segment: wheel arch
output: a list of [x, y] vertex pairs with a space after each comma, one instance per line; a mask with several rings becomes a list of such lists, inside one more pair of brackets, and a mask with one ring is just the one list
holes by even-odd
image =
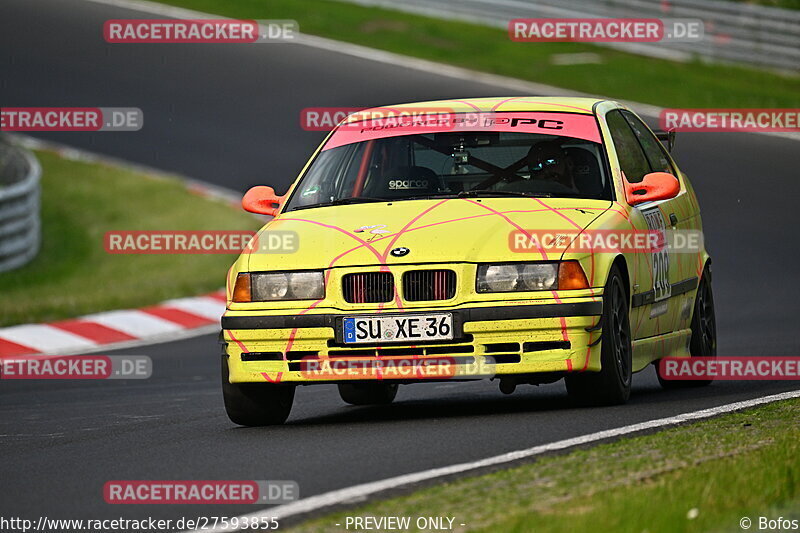
[[630, 272], [627, 259], [624, 254], [617, 254], [612, 258], [608, 257], [604, 263], [604, 268], [600, 271], [605, 273], [601, 279], [603, 288], [607, 285], [612, 270], [616, 265], [623, 279], [623, 284], [628, 301], [630, 301], [632, 294], [632, 290]]
[[708, 279], [710, 282], [714, 280], [713, 279], [711, 267], [712, 263], [712, 258], [708, 255], [706, 255], [704, 263], [702, 268], [698, 277], [698, 284], [702, 279], [705, 272], [708, 271]]
[[689, 319], [691, 323], [694, 319], [695, 311], [695, 304], [700, 286], [706, 272], [708, 273], [707, 279], [709, 283], [713, 283], [713, 277], [711, 268], [712, 260], [710, 256], [706, 255], [705, 260], [697, 278], [697, 284], [692, 294], [692, 301], [691, 314]]

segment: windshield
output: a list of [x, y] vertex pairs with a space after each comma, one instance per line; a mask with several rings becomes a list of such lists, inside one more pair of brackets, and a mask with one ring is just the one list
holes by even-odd
[[[287, 205], [287, 210], [338, 204], [377, 201], [396, 201], [442, 197], [475, 196], [517, 196], [610, 199], [610, 184], [603, 161], [602, 146], [595, 135], [581, 134], [591, 139], [567, 136], [560, 130], [557, 134], [508, 131], [497, 131], [496, 123], [492, 129], [435, 131], [406, 135], [397, 130], [363, 128], [354, 134], [353, 130], [334, 133], [297, 186]], [[591, 116], [572, 115], [593, 120]], [[357, 134], [369, 138], [360, 141]]]

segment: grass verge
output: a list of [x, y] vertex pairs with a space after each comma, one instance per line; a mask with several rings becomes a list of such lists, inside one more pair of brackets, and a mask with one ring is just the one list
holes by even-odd
[[728, 0], [742, 3], [760, 5], [771, 7], [781, 8], [786, 9], [793, 9], [797, 10], [800, 9], [800, 0]]
[[37, 155], [43, 168], [42, 189], [42, 210], [43, 238], [41, 251], [33, 261], [20, 269], [0, 274], [0, 326], [62, 319], [98, 311], [151, 305], [165, 299], [206, 293], [224, 286], [225, 272], [236, 257], [229, 255], [120, 255], [106, 253], [103, 243], [104, 232], [115, 230], [253, 230], [259, 226], [253, 217], [222, 202], [204, 198], [188, 191], [183, 183], [176, 180], [155, 179], [151, 176], [104, 164], [82, 162], [65, 159], [51, 152], [39, 151]]
[[411, 532], [418, 517], [454, 517], [454, 531], [507, 532], [639, 532], [660, 533], [740, 531], [740, 518], [747, 516], [752, 520], [752, 531], [758, 531], [758, 517], [800, 516], [800, 400], [789, 400], [647, 435], [630, 438], [559, 456], [543, 457], [533, 463], [485, 475], [457, 480], [385, 501], [377, 502], [310, 521], [290, 529], [293, 533], [343, 531], [347, 517], [411, 516]]
[[[518, 43], [510, 41], [504, 30], [462, 22], [437, 19], [378, 8], [366, 7], [328, 0], [304, 0], [301, 5], [295, 0], [239, 0], [233, 3], [222, 0], [161, 0], [165, 3], [234, 18], [253, 19], [293, 19], [298, 21], [302, 32], [440, 62], [604, 96], [670, 107], [702, 108], [707, 107], [800, 107], [800, 76], [784, 76], [771, 72], [744, 67], [709, 64], [698, 62], [680, 63], [646, 57], [580, 43]], [[553, 65], [553, 54], [588, 53], [596, 55], [597, 64]], [[361, 105], [358, 101], [349, 105]]]

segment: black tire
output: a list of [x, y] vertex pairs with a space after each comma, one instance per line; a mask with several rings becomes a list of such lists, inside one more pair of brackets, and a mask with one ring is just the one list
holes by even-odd
[[[694, 306], [691, 327], [691, 337], [689, 349], [691, 357], [716, 357], [716, 350], [717, 344], [715, 314], [710, 268], [706, 266], [703, 271], [701, 279], [698, 285]], [[660, 367], [656, 361], [656, 371], [659, 382], [663, 388], [668, 389], [699, 387], [710, 385], [714, 379], [702, 380], [678, 380], [661, 378]]]
[[375, 405], [390, 404], [396, 397], [398, 390], [398, 384], [379, 383], [342, 383], [338, 384], [338, 389], [341, 399], [348, 404], [361, 406], [366, 405]]
[[258, 383], [229, 383], [228, 356], [223, 354], [221, 367], [222, 389], [225, 408], [229, 419], [236, 424], [251, 427], [283, 424], [287, 419], [291, 410], [295, 392], [295, 386], [288, 384]]
[[614, 266], [611, 270], [604, 290], [603, 303], [601, 352], [601, 370], [597, 372], [588, 372], [569, 374], [565, 379], [567, 391], [574, 400], [583, 405], [613, 405], [625, 403], [630, 396], [632, 377], [632, 350], [629, 313], [630, 301], [624, 280], [618, 268]]

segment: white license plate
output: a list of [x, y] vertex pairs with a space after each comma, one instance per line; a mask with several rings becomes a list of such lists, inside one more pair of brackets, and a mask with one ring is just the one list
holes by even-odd
[[345, 344], [404, 342], [417, 342], [443, 340], [450, 340], [454, 338], [453, 327], [453, 318], [451, 313], [432, 313], [430, 314], [418, 314], [354, 317], [344, 317], [343, 322], [343, 336]]

